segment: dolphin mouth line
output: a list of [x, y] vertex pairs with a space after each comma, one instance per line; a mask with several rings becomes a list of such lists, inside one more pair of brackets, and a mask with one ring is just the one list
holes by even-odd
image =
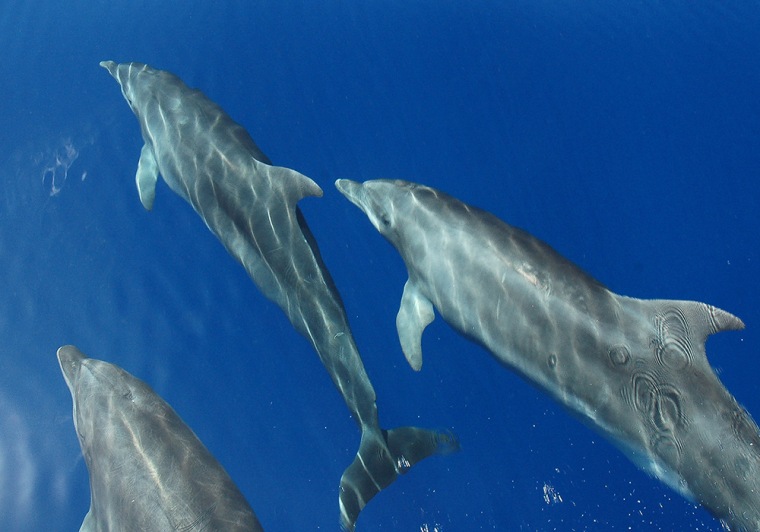
[[349, 179], [339, 179], [335, 181], [335, 188], [342, 194], [352, 203], [357, 206], [361, 206], [360, 200], [361, 192], [361, 183], [358, 183]]
[[352, 203], [364, 211], [363, 204], [363, 196], [364, 196], [361, 183], [347, 179], [339, 179], [335, 181], [335, 185], [338, 190], [342, 194]]

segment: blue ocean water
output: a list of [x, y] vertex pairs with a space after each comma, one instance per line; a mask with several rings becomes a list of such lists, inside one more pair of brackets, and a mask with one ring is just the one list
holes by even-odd
[[352, 328], [378, 396], [381, 424], [452, 428], [462, 441], [460, 454], [425, 460], [369, 504], [358, 521], [361, 530], [720, 530], [717, 520], [631, 465], [615, 448], [437, 319], [424, 335], [425, 368], [418, 374], [409, 369], [398, 344], [394, 321], [406, 274], [398, 254], [332, 186], [334, 179], [391, 177], [419, 181], [450, 193], [542, 238], [617, 293], [644, 298], [694, 299], [722, 307], [745, 320], [746, 331], [716, 335], [707, 344], [708, 357], [727, 387], [750, 412], [760, 419], [759, 360], [760, 157], [760, 7], [756, 2], [386, 1], [166, 2], [31, 2], [7, 0], [0, 9], [0, 147], [0, 530], [77, 530], [90, 502], [87, 473], [73, 428], [70, 397], [54, 356], [57, 346], [73, 342], [89, 355], [118, 364], [152, 385], [179, 413], [229, 471], [268, 530], [336, 530], [338, 480], [359, 446], [359, 432], [313, 350], [275, 306], [264, 298], [187, 204], [160, 183], [153, 213], [142, 210], [133, 180], [142, 140], [137, 122], [99, 60], [140, 61], [175, 73], [204, 92], [243, 125], [274, 163], [296, 169], [320, 183], [326, 195], [300, 202], [346, 305]]

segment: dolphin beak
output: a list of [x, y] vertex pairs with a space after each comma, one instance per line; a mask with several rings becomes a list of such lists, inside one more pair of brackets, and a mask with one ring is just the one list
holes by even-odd
[[69, 345], [58, 348], [57, 356], [64, 378], [69, 388], [73, 392], [73, 387], [80, 370], [82, 362], [87, 358], [85, 355], [74, 346]]
[[365, 191], [362, 183], [345, 179], [338, 179], [335, 183], [336, 188], [350, 201], [364, 212]]
[[98, 64], [107, 70], [112, 76], [113, 77], [118, 80], [116, 73], [117, 65], [118, 64], [113, 61], [102, 61]]

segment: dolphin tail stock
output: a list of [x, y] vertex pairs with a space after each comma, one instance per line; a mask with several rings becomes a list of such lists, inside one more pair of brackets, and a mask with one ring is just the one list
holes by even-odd
[[400, 427], [389, 430], [374, 430], [367, 428], [363, 429], [360, 447], [353, 462], [344, 472], [341, 478], [339, 500], [342, 530], [353, 531], [360, 512], [372, 498], [395, 481], [398, 476], [407, 472], [418, 462], [435, 454], [448, 454], [459, 450], [459, 443], [457, 437], [449, 431], [440, 432], [414, 427]]

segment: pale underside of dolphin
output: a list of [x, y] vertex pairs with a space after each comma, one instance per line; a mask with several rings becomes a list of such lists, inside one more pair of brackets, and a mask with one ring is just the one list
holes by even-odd
[[760, 530], [760, 436], [755, 422], [724, 387], [707, 360], [704, 345], [708, 334], [744, 328], [741, 319], [710, 305], [691, 301], [641, 300], [615, 295], [539, 239], [435, 189], [405, 181], [377, 180], [362, 183], [338, 179], [336, 186], [400, 252], [409, 274], [396, 320], [403, 353], [416, 371], [422, 366], [421, 334], [434, 317], [434, 309], [456, 330], [483, 346], [505, 365], [550, 395], [621, 448], [638, 465], [684, 495], [698, 501], [732, 530]]
[[361, 510], [370, 499], [418, 461], [433, 454], [457, 449], [457, 443], [453, 435], [411, 427], [381, 430], [378, 419], [375, 393], [351, 333], [341, 298], [323, 261], [316, 243], [296, 203], [305, 196], [322, 196], [322, 189], [309, 178], [291, 169], [273, 166], [244, 129], [201, 92], [190, 88], [175, 75], [140, 63], [116, 64], [110, 60], [100, 63], [119, 82], [123, 94], [139, 121], [144, 141], [136, 176], [139, 196], [146, 209], [152, 209], [159, 173], [173, 191], [189, 202], [231, 255], [241, 263], [258, 288], [284, 311], [297, 331], [310, 341], [362, 430], [362, 439], [356, 458], [342, 475], [339, 498], [342, 527], [352, 529]]
[[81, 527], [82, 532], [183, 530], [190, 531], [204, 531], [217, 530], [249, 532], [263, 529], [252, 509], [224, 469], [171, 407], [144, 382], [114, 364], [86, 357], [74, 345], [59, 348], [57, 355], [66, 382], [72, 395], [74, 425], [89, 473], [91, 494], [91, 505]]

